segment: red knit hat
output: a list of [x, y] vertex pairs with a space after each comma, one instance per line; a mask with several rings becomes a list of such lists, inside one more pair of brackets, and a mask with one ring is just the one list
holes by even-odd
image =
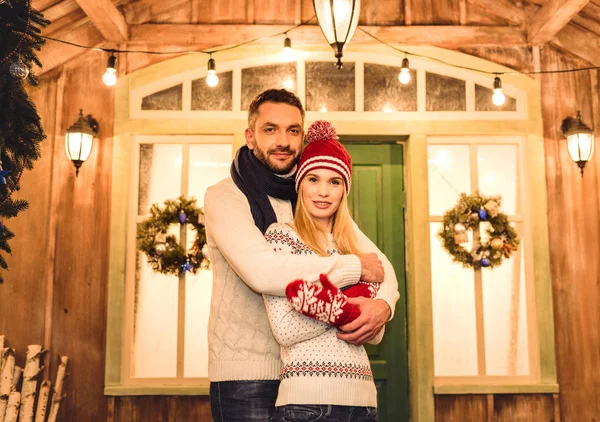
[[337, 139], [336, 130], [330, 122], [321, 120], [315, 122], [309, 127], [307, 136], [308, 144], [305, 148], [300, 159], [296, 176], [296, 190], [297, 192], [301, 181], [310, 170], [319, 169], [327, 169], [337, 172], [343, 178], [347, 193], [350, 188], [352, 172], [351, 158], [349, 154], [342, 144]]

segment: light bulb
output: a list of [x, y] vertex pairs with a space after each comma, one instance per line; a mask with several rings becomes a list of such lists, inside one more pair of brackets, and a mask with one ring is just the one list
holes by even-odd
[[215, 70], [211, 70], [208, 74], [206, 80], [207, 85], [210, 87], [214, 87], [218, 85], [219, 79], [217, 75]]
[[502, 106], [505, 102], [505, 96], [502, 90], [503, 89], [496, 89], [495, 88], [494, 93], [492, 96], [492, 101], [494, 105], [498, 106]]
[[402, 67], [399, 74], [398, 78], [399, 80], [402, 84], [406, 84], [410, 82], [411, 78], [408, 59], [404, 58], [402, 63]]
[[321, 106], [321, 107], [319, 111], [324, 113], [325, 112], [329, 111], [328, 110], [326, 106], [325, 105]]
[[105, 85], [110, 87], [115, 85], [117, 81], [116, 69], [111, 68], [107, 68], [106, 72], [103, 75], [102, 80]]
[[502, 89], [501, 81], [499, 77], [495, 77], [494, 82], [494, 87], [493, 91], [492, 100], [493, 104], [497, 106], [502, 106], [505, 102], [506, 99]]
[[208, 62], [208, 70], [206, 80], [206, 82], [209, 87], [214, 87], [218, 85], [219, 79], [216, 72], [216, 68], [214, 59], [210, 58]]
[[102, 80], [105, 85], [110, 87], [115, 85], [117, 81], [116, 60], [115, 56], [111, 54], [108, 60], [107, 65], [107, 69], [103, 75]]
[[291, 39], [287, 36], [284, 42], [284, 47], [282, 55], [282, 60], [286, 62], [292, 61], [294, 57], [294, 53], [292, 49]]

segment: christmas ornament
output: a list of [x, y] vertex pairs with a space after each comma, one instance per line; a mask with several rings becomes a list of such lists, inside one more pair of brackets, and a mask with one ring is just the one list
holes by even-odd
[[495, 250], [499, 250], [503, 248], [504, 242], [502, 239], [498, 238], [494, 238], [490, 243], [491, 248]]
[[[206, 237], [204, 225], [198, 222], [202, 211], [196, 204], [196, 200], [192, 198], [188, 199], [182, 196], [175, 200], [166, 200], [162, 207], [157, 204], [153, 204], [150, 209], [150, 217], [138, 224], [138, 231], [137, 238], [138, 250], [142, 251], [147, 256], [149, 264], [153, 270], [160, 273], [180, 276], [186, 272], [196, 273], [200, 269], [206, 269], [210, 267], [209, 259], [200, 252], [206, 247]], [[186, 250], [175, 236], [167, 234], [172, 224], [183, 224], [187, 222], [196, 233], [196, 237], [190, 250]]]
[[5, 185], [7, 184], [6, 180], [6, 176], [11, 172], [7, 170], [3, 170], [1, 161], [0, 163], [0, 183]]
[[17, 79], [25, 79], [29, 74], [29, 69], [24, 63], [19, 60], [18, 60], [14, 62], [9, 66], [9, 71], [10, 75]]
[[192, 264], [188, 261], [182, 265], [182, 271], [185, 272], [191, 272], [193, 268]]
[[[500, 212], [501, 196], [487, 197], [477, 192], [471, 195], [461, 194], [455, 206], [444, 214], [442, 227], [438, 233], [438, 237], [442, 240], [442, 245], [452, 257], [453, 261], [461, 264], [465, 267], [477, 269], [484, 267], [493, 268], [500, 265], [504, 258], [509, 258], [518, 246], [519, 242], [516, 231], [511, 225], [506, 214]], [[479, 226], [482, 220], [486, 222], [485, 229]], [[470, 245], [465, 246], [469, 238], [473, 239]], [[468, 231], [473, 232], [472, 236], [468, 235]]]
[[158, 255], [163, 255], [167, 249], [166, 244], [164, 243], [159, 243], [155, 245], [155, 250]]
[[499, 212], [499, 205], [496, 201], [490, 200], [484, 206], [484, 208], [487, 212], [490, 217], [493, 218], [497, 216]]

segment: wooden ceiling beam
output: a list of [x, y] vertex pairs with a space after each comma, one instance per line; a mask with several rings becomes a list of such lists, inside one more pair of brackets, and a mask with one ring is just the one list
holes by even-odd
[[556, 35], [560, 31], [572, 20], [572, 18], [588, 4], [590, 0], [549, 0], [533, 17], [528, 28], [528, 40], [532, 45], [543, 44], [552, 40]]
[[480, 7], [483, 10], [494, 16], [498, 17], [505, 20], [509, 23], [515, 25], [519, 25], [524, 24], [526, 12], [524, 8], [516, 6], [511, 0], [467, 0], [468, 4]]
[[[283, 32], [291, 27], [287, 25], [205, 24], [145, 24], [143, 25], [130, 25], [130, 43], [138, 43], [148, 45], [166, 44], [202, 49], [225, 45], [233, 45], [257, 38], [264, 37]], [[525, 32], [516, 27], [504, 26], [499, 27], [477, 26], [360, 26], [365, 30], [386, 42], [404, 45], [431, 45], [449, 48], [456, 48], [468, 46], [527, 45]], [[306, 25], [290, 31], [289, 35], [295, 45], [324, 45], [326, 42], [319, 27], [315, 25]], [[377, 44], [378, 42], [358, 29], [350, 43], [355, 44]], [[264, 44], [281, 44], [280, 36], [260, 41]]]
[[556, 46], [563, 51], [573, 54], [585, 60], [595, 66], [600, 66], [600, 37], [585, 29], [573, 24], [569, 24], [561, 31], [557, 35], [553, 40], [551, 44]]
[[130, 24], [142, 24], [151, 21], [154, 17], [170, 10], [184, 4], [188, 3], [189, 0], [172, 0], [168, 1], [162, 0], [140, 0], [126, 5], [124, 8], [124, 14], [126, 22]]
[[107, 40], [111, 42], [120, 43], [127, 41], [128, 37], [128, 27], [124, 17], [115, 6], [111, 0], [75, 0], [79, 5], [103, 36]]
[[[38, 56], [43, 66], [41, 70], [35, 72], [39, 75], [45, 73], [63, 64], [88, 51], [88, 50], [49, 40], [48, 40], [44, 46], [38, 54]], [[92, 47], [99, 47], [105, 40], [103, 36], [90, 21], [73, 30], [63, 34], [61, 37], [62, 40], [80, 44]]]

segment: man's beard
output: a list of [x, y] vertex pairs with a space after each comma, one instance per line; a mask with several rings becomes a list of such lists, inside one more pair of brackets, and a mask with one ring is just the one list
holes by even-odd
[[[265, 154], [262, 150], [257, 147], [255, 147], [253, 151], [255, 156], [262, 164], [265, 167], [275, 174], [288, 174], [296, 165], [300, 157], [296, 155], [296, 151], [292, 150], [288, 147], [282, 148], [277, 148], [270, 150]], [[280, 167], [276, 167], [273, 163], [268, 160], [268, 155], [275, 152], [283, 152], [291, 154], [295, 157], [289, 164], [282, 168]]]

